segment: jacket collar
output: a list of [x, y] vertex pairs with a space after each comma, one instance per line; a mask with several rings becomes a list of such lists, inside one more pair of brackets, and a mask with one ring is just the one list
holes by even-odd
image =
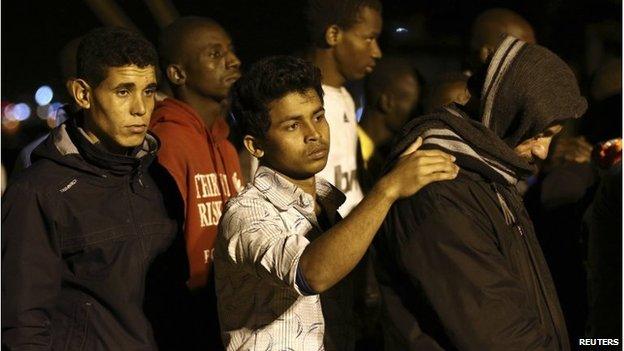
[[159, 145], [159, 141], [155, 136], [148, 133], [142, 144], [133, 150], [132, 155], [118, 155], [109, 152], [97, 143], [93, 144], [89, 141], [84, 130], [78, 126], [77, 119], [80, 115], [74, 115], [52, 131], [48, 139], [33, 152], [33, 161], [39, 158], [47, 158], [74, 168], [78, 168], [102, 176], [102, 171], [118, 175], [129, 174], [146, 169], [155, 158]]

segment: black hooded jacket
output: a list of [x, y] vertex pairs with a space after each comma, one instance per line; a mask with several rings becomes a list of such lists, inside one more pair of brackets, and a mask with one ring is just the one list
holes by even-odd
[[131, 157], [109, 154], [98, 144], [90, 144], [73, 117], [65, 123], [52, 131], [50, 136], [33, 152], [33, 165], [27, 169], [9, 186], [2, 200], [2, 345], [17, 350], [155, 350], [152, 330], [143, 312], [143, 302], [147, 269], [154, 258], [171, 244], [178, 227], [174, 212], [166, 206], [168, 195], [158, 189], [176, 188], [167, 184], [166, 173], [154, 161], [159, 142], [149, 134]]
[[[430, 184], [413, 196], [397, 202], [390, 211], [375, 241], [378, 276], [384, 302], [385, 338], [389, 350], [570, 350], [564, 319], [550, 274], [523, 203], [514, 185], [518, 180], [531, 174], [532, 166], [515, 154], [513, 148], [522, 141], [535, 136], [557, 120], [580, 117], [587, 106], [580, 94], [571, 71], [561, 60], [544, 48], [526, 44], [509, 37], [501, 44], [488, 68], [482, 95], [481, 119], [476, 121], [453, 105], [430, 115], [416, 118], [404, 127], [391, 155], [393, 160], [420, 135], [424, 139], [422, 149], [439, 149], [454, 155], [461, 170], [456, 180]], [[557, 95], [552, 89], [560, 89]]]

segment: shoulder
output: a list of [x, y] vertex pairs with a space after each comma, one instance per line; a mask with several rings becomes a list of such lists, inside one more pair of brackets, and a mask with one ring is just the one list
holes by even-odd
[[250, 182], [238, 195], [229, 199], [226, 203], [224, 207], [222, 224], [225, 228], [233, 224], [231, 223], [245, 221], [250, 222], [267, 220], [273, 218], [279, 214], [279, 212], [272, 203], [265, 198]]
[[[82, 174], [74, 170], [45, 159], [36, 161], [33, 165], [23, 170], [20, 174], [10, 181], [2, 197], [2, 207], [4, 212], [15, 206], [19, 207], [26, 206], [33, 208], [32, 206], [37, 206], [43, 211], [47, 211], [54, 212], [59, 199], [65, 191], [75, 185], [78, 179]], [[29, 215], [35, 215], [33, 212]]]
[[489, 203], [492, 195], [486, 183], [464, 176], [454, 180], [431, 183], [409, 198], [398, 201], [392, 209], [397, 222], [411, 222], [410, 225], [425, 228], [446, 228], [438, 231], [440, 235], [445, 235], [461, 229], [478, 228], [482, 231], [492, 227], [490, 218], [492, 214], [487, 212], [495, 208]]

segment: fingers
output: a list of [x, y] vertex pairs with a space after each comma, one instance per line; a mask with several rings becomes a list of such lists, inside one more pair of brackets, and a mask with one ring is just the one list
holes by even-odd
[[448, 180], [451, 180], [456, 178], [458, 174], [458, 172], [453, 173], [443, 172], [439, 172], [435, 173], [429, 174], [423, 177], [422, 178], [423, 186], [424, 186], [433, 182]]
[[419, 176], [428, 176], [432, 174], [439, 173], [444, 173], [455, 174], [459, 171], [459, 167], [453, 163], [445, 162], [432, 163], [434, 164], [423, 165], [417, 168], [416, 171]]
[[421, 137], [418, 137], [401, 155], [401, 157], [412, 153], [416, 151], [422, 145], [422, 141], [423, 141]]
[[415, 162], [417, 167], [419, 167], [427, 165], [439, 163], [443, 163], [451, 165], [454, 164], [452, 160], [448, 158], [448, 155], [442, 156], [444, 155], [424, 156], [417, 154], [419, 155], [415, 155], [413, 163], [414, 162]]
[[439, 150], [420, 150], [417, 152], [417, 156], [433, 156], [444, 157], [444, 158], [449, 160], [454, 161], [456, 160], [455, 156], [449, 154]]

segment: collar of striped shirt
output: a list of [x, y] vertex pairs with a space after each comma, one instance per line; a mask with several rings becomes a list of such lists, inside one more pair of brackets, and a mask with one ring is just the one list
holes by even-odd
[[[253, 184], [265, 197], [269, 201], [280, 211], [285, 211], [292, 207], [296, 208], [298, 211], [309, 215], [314, 213], [314, 201], [313, 197], [291, 182], [278, 172], [268, 167], [260, 165], [254, 176]], [[316, 191], [317, 199], [323, 208], [330, 217], [338, 211], [336, 210], [345, 202], [345, 195], [338, 189], [321, 177], [316, 177]]]

